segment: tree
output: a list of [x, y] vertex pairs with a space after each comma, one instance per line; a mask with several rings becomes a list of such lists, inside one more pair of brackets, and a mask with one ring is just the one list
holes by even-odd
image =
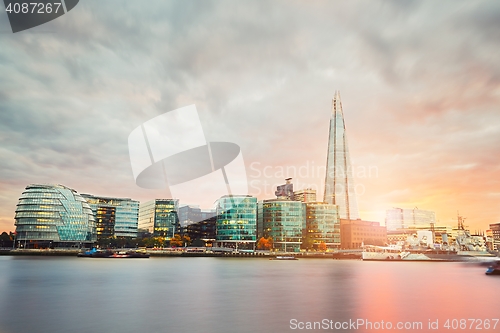
[[319, 251], [323, 251], [323, 252], [327, 250], [327, 246], [325, 242], [320, 242], [318, 245], [318, 249]]
[[273, 242], [272, 238], [267, 238], [261, 237], [258, 242], [257, 245], [257, 249], [262, 250], [268, 250], [272, 248]]
[[189, 235], [186, 234], [182, 236], [182, 238], [184, 245], [189, 246], [191, 243], [191, 237], [190, 239]]
[[308, 236], [303, 238], [303, 243], [302, 241], [301, 248], [304, 249], [309, 250], [313, 249], [314, 245], [314, 244], [313, 240], [309, 237]]
[[0, 240], [5, 241], [11, 241], [12, 239], [10, 235], [6, 232], [2, 232], [0, 235]]
[[175, 234], [170, 240], [170, 246], [173, 247], [182, 247], [183, 245], [183, 241], [180, 235], [179, 234]]

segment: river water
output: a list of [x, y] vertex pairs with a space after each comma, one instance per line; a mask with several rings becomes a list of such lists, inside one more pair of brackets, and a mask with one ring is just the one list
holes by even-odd
[[0, 333], [48, 332], [146, 332], [312, 332], [316, 331], [349, 332], [500, 332], [500, 321], [494, 329], [495, 319], [500, 318], [500, 277], [484, 275], [486, 267], [456, 263], [382, 262], [339, 261], [324, 259], [304, 259], [296, 261], [272, 261], [264, 259], [234, 258], [161, 258], [139, 259], [102, 259], [59, 257], [0, 257]]

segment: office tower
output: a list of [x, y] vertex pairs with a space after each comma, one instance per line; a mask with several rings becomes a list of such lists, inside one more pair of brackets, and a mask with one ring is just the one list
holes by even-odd
[[419, 227], [424, 227], [431, 228], [431, 224], [435, 224], [436, 220], [434, 211], [422, 210], [417, 208], [411, 209], [393, 208], [386, 211], [386, 224], [387, 230], [392, 230], [405, 229]]
[[257, 204], [257, 198], [247, 195], [224, 195], [216, 202], [216, 241], [218, 246], [227, 247], [231, 247], [237, 249], [254, 249], [256, 241], [256, 226]]
[[146, 230], [154, 236], [159, 236], [168, 238], [172, 238], [176, 234], [180, 234], [181, 232], [178, 215], [179, 199], [155, 199], [150, 201], [140, 204], [139, 209], [139, 228]]
[[16, 246], [26, 248], [67, 247], [75, 247], [90, 246], [97, 240], [94, 216], [90, 207], [85, 199], [74, 190], [62, 185], [31, 184], [26, 187], [18, 202], [15, 216], [16, 234]]
[[138, 230], [138, 222], [139, 202], [128, 198], [122, 198], [104, 197], [87, 194], [82, 194], [82, 196], [89, 204], [93, 212], [96, 223], [97, 235], [98, 239], [107, 238], [125, 237], [130, 238], [136, 238]]
[[274, 248], [281, 251], [299, 251], [303, 241], [303, 233], [306, 226], [305, 208], [305, 204], [299, 201], [294, 201], [286, 198], [278, 199], [263, 200], [259, 205], [259, 234], [266, 238], [272, 238]]
[[338, 213], [338, 206], [321, 202], [305, 202], [306, 210], [306, 226], [305, 231], [306, 247], [310, 249], [319, 249], [319, 244], [324, 243], [328, 249], [340, 248], [341, 239], [340, 238], [340, 221]]
[[366, 221], [358, 219], [356, 220], [342, 219], [340, 220], [341, 234], [341, 249], [358, 249], [362, 247], [362, 245], [376, 245], [381, 246], [387, 244], [387, 231], [385, 226], [380, 226], [379, 222]]
[[340, 97], [340, 93], [337, 91], [332, 101], [332, 111], [330, 121], [328, 148], [324, 197], [323, 201], [330, 204], [334, 204], [339, 206], [339, 216], [343, 219], [359, 219], [358, 209], [351, 164], [350, 160], [343, 112]]

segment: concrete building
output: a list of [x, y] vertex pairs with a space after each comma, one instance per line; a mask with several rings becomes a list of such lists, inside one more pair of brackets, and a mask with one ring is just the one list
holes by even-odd
[[316, 190], [312, 189], [305, 189], [301, 190], [295, 191], [293, 193], [293, 200], [298, 201], [300, 201], [306, 203], [313, 202], [317, 202], [316, 195]]
[[385, 226], [380, 226], [379, 222], [364, 221], [359, 219], [356, 220], [340, 219], [341, 245], [342, 249], [359, 249], [363, 244], [368, 245], [385, 245], [387, 242], [387, 231]]
[[492, 224], [489, 224], [493, 240], [493, 246], [494, 250], [499, 251], [500, 251], [500, 223], [496, 223]]

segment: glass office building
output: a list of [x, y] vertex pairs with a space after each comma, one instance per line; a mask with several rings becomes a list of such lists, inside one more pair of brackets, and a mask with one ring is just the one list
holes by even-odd
[[185, 228], [191, 224], [200, 222], [211, 218], [215, 216], [216, 212], [214, 209], [202, 209], [196, 205], [183, 205], [179, 207], [178, 214], [180, 222], [181, 228]]
[[159, 236], [168, 238], [172, 238], [176, 234], [180, 234], [181, 232], [178, 215], [179, 203], [179, 199], [155, 199], [139, 205], [139, 228], [146, 230], [154, 236]]
[[122, 198], [102, 197], [86, 194], [82, 194], [82, 197], [86, 199], [90, 206], [94, 214], [98, 239], [107, 238], [120, 238], [124, 237], [131, 238], [136, 238], [138, 230], [138, 222], [139, 202], [128, 198]]
[[84, 198], [74, 190], [61, 185], [30, 184], [22, 194], [17, 205], [15, 218], [16, 232], [16, 247], [29, 248], [68, 247], [87, 247], [92, 245], [97, 239], [95, 220], [91, 208]]
[[254, 249], [256, 240], [257, 197], [236, 195], [234, 196], [223, 196], [217, 201], [216, 210], [216, 241], [218, 246], [227, 247], [231, 247], [237, 249]]
[[272, 237], [274, 249], [281, 251], [299, 251], [303, 240], [303, 231], [306, 227], [305, 204], [298, 201], [279, 199], [272, 199], [262, 201], [262, 214], [259, 210], [259, 224], [262, 224], [263, 236], [264, 238]]
[[306, 231], [305, 236], [307, 240], [307, 244], [314, 249], [318, 249], [318, 245], [321, 243], [325, 243], [328, 249], [340, 248], [341, 239], [340, 238], [340, 221], [338, 212], [338, 208], [336, 205], [319, 202], [310, 202], [306, 204]]

